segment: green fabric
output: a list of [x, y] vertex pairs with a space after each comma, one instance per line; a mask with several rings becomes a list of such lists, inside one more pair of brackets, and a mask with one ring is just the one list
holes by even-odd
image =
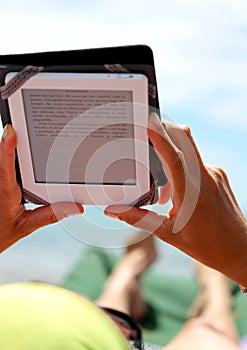
[[97, 349], [106, 350], [112, 349], [125, 350], [129, 349], [128, 343], [121, 332], [112, 320], [89, 300], [67, 290], [57, 287], [35, 283], [18, 283], [0, 287], [0, 350], [99, 350]]
[[[143, 294], [149, 308], [148, 314], [142, 325], [144, 332], [144, 338], [147, 342], [164, 345], [175, 336], [186, 320], [187, 312], [198, 290], [198, 283], [193, 279], [159, 275], [151, 272], [147, 272], [142, 281], [143, 285]], [[63, 287], [65, 287], [90, 297], [95, 300], [101, 294], [104, 283], [117, 261], [116, 255], [108, 253], [101, 250], [90, 248], [83, 255], [62, 283]], [[239, 291], [238, 286], [233, 285], [234, 301], [234, 313], [236, 321], [241, 337], [247, 333], [247, 295], [242, 295]]]

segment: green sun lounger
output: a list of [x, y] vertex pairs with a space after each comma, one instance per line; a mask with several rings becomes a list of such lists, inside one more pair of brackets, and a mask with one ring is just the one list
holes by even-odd
[[[164, 345], [175, 336], [186, 320], [188, 311], [198, 290], [198, 285], [195, 279], [170, 276], [164, 276], [151, 271], [146, 273], [142, 280], [143, 288], [143, 295], [148, 305], [149, 311], [142, 323], [142, 327], [144, 332], [144, 338], [147, 342]], [[62, 286], [87, 296], [94, 300], [97, 299], [101, 292], [105, 281], [117, 262], [117, 257], [112, 253], [102, 251], [104, 250], [89, 248], [81, 257], [72, 270], [63, 281]], [[232, 284], [232, 291], [234, 300], [233, 305], [234, 314], [239, 332], [241, 337], [247, 333], [247, 295], [241, 295], [238, 285]]]

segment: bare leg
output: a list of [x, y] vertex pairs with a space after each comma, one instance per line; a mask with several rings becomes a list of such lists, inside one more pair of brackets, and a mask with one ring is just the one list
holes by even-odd
[[133, 316], [138, 320], [141, 320], [144, 316], [146, 312], [146, 306], [141, 296], [140, 285], [140, 278], [142, 275], [156, 259], [157, 255], [153, 236], [149, 236], [137, 243], [132, 244], [127, 247], [125, 255], [122, 258], [109, 277], [105, 285], [103, 293], [96, 302], [99, 306], [109, 307], [126, 313]]
[[237, 345], [238, 337], [231, 311], [231, 294], [229, 281], [223, 275], [216, 271], [202, 265], [198, 264], [197, 269], [198, 273], [198, 277], [202, 287], [201, 293], [199, 299], [200, 301], [197, 307], [198, 314], [196, 318], [186, 322], [184, 326], [177, 336], [171, 341], [165, 349], [168, 350], [177, 350], [182, 349], [199, 350], [236, 350], [240, 347]]

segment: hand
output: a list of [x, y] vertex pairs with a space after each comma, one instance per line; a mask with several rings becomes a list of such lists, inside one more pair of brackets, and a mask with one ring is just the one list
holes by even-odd
[[154, 212], [136, 207], [120, 206], [113, 206], [106, 208], [105, 214], [113, 218], [117, 218], [145, 231], [152, 233], [162, 240], [173, 245], [204, 264], [220, 271], [243, 286], [247, 286], [247, 227], [246, 220], [239, 207], [233, 194], [226, 175], [223, 170], [217, 167], [208, 166], [203, 163], [189, 129], [185, 127], [179, 127], [169, 122], [164, 129], [157, 116], [151, 114], [149, 126], [149, 136], [154, 148], [160, 159], [170, 184], [161, 189], [160, 202], [165, 203], [171, 196], [172, 207], [167, 215], [160, 215]]
[[17, 137], [11, 125], [7, 125], [4, 130], [3, 136], [0, 145], [0, 221], [1, 225], [0, 238], [0, 253], [22, 238], [28, 235], [35, 230], [43, 226], [54, 223], [68, 216], [83, 213], [83, 209], [80, 204], [68, 203], [58, 203], [47, 206], [40, 207], [33, 210], [26, 210], [25, 206], [21, 203], [21, 191], [16, 179], [15, 164], [15, 150], [17, 143]]

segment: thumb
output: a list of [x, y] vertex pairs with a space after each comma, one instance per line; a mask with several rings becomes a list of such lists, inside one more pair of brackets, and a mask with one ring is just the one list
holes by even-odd
[[17, 143], [17, 137], [15, 132], [12, 126], [10, 125], [6, 125], [4, 129], [3, 135], [0, 144], [0, 175], [1, 181], [5, 189], [13, 189], [16, 183], [15, 160], [16, 155], [15, 154], [15, 150]]
[[24, 234], [28, 234], [39, 228], [55, 223], [67, 217], [82, 214], [84, 211], [83, 207], [79, 204], [75, 203], [62, 202], [60, 203], [55, 203], [50, 205], [37, 208], [33, 210], [28, 210], [24, 212], [22, 217], [18, 223], [20, 229]]
[[152, 211], [146, 209], [142, 209], [137, 207], [123, 206], [109, 206], [104, 211], [105, 215], [112, 218], [118, 219], [125, 222], [130, 225], [153, 234], [164, 241], [168, 241], [169, 237], [172, 233], [172, 226], [170, 221], [169, 216], [165, 215], [164, 216]]

